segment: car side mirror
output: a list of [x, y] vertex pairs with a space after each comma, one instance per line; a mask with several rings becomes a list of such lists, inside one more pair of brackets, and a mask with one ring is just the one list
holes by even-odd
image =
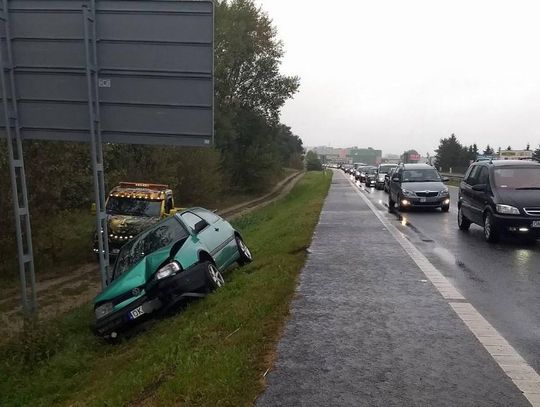
[[487, 185], [485, 184], [477, 184], [475, 185], [471, 188], [475, 191], [483, 192], [487, 190], [486, 189]]
[[442, 177], [441, 179], [443, 183], [449, 182], [451, 180], [447, 177]]
[[198, 222], [194, 225], [194, 232], [197, 234], [201, 232], [203, 230], [208, 226], [208, 223], [206, 221], [202, 220]]

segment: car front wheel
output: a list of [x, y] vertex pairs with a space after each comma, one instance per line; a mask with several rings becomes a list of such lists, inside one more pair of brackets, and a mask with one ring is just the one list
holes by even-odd
[[243, 240], [238, 235], [234, 238], [236, 239], [237, 248], [239, 253], [239, 257], [238, 262], [240, 266], [242, 266], [249, 263], [253, 261], [253, 257], [251, 252]]
[[494, 243], [498, 241], [499, 239], [499, 233], [496, 225], [494, 219], [493, 215], [489, 212], [487, 212], [484, 218], [484, 237], [486, 241], [490, 243]]
[[214, 291], [221, 287], [225, 284], [224, 278], [219, 270], [216, 265], [209, 261], [205, 263], [205, 270], [208, 284], [210, 291]]
[[461, 206], [458, 209], [458, 226], [460, 230], [465, 231], [469, 230], [471, 223], [469, 219], [463, 214], [463, 210]]

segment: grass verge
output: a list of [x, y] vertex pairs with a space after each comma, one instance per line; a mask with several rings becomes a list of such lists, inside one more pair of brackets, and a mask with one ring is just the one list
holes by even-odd
[[232, 406], [251, 405], [263, 387], [262, 375], [269, 367], [276, 339], [288, 313], [289, 302], [293, 295], [298, 273], [305, 261], [306, 252], [330, 183], [331, 174], [319, 172], [307, 174], [286, 197], [235, 221], [253, 251], [256, 260], [247, 267], [233, 270], [227, 277], [227, 284], [223, 289], [203, 300], [193, 303], [178, 315], [156, 323], [152, 329], [116, 346], [103, 344], [88, 331], [93, 318], [88, 306], [81, 307], [44, 327], [38, 327], [16, 341], [12, 341], [0, 348], [0, 406], [43, 405], [97, 405], [102, 406], [147, 405]]

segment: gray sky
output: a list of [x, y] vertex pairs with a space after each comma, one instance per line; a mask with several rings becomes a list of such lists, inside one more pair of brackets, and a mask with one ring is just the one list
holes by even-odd
[[495, 147], [523, 149], [529, 141], [536, 148], [540, 141], [540, 1], [463, 0], [342, 0], [333, 2], [316, 0], [256, 0], [274, 21], [286, 50], [282, 72], [301, 76], [301, 92], [283, 108], [282, 121], [291, 126], [307, 145], [358, 146], [380, 148], [385, 153], [400, 153], [413, 147], [423, 154], [437, 148], [439, 139], [455, 133], [463, 144], [477, 143], [482, 150], [488, 143]]

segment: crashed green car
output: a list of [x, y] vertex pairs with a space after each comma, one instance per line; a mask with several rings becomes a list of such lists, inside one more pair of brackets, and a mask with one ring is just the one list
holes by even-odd
[[136, 324], [190, 297], [202, 297], [207, 293], [220, 287], [225, 283], [221, 272], [234, 263], [243, 265], [252, 261], [252, 255], [239, 233], [225, 220], [214, 213], [202, 208], [191, 208], [178, 213], [157, 223], [137, 236], [122, 247], [113, 269], [111, 281], [107, 288], [94, 299], [95, 320], [94, 332], [100, 336], [113, 339]]

